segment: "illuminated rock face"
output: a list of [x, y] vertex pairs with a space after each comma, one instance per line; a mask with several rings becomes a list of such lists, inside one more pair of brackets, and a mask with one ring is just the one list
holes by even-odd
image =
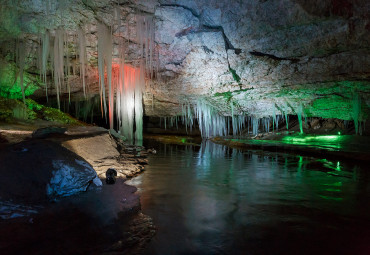
[[[127, 55], [129, 59], [139, 60], [138, 48], [134, 38], [134, 24], [133, 15], [142, 11], [155, 16], [156, 26], [156, 50], [159, 55], [158, 78], [147, 84], [144, 96], [144, 114], [148, 116], [172, 116], [181, 113], [181, 104], [185, 102], [195, 103], [200, 97], [224, 115], [231, 115], [232, 107], [235, 114], [243, 114], [261, 117], [284, 113], [295, 114], [303, 107], [303, 115], [330, 118], [352, 119], [357, 118], [361, 120], [368, 118], [370, 102], [370, 59], [369, 55], [370, 35], [369, 5], [364, 1], [343, 0], [339, 1], [323, 0], [308, 4], [302, 0], [263, 1], [259, 0], [242, 1], [176, 0], [147, 1], [141, 0], [134, 4], [120, 1], [121, 27], [113, 26], [115, 33], [119, 33], [129, 41]], [[2, 49], [0, 58], [9, 60], [11, 46], [10, 42], [21, 35], [28, 39], [27, 43], [31, 45], [39, 30], [55, 29], [62, 24], [67, 31], [77, 31], [78, 26], [82, 25], [86, 33], [87, 59], [90, 66], [87, 82], [90, 86], [90, 91], [98, 93], [97, 79], [94, 73], [97, 63], [97, 20], [111, 25], [115, 19], [116, 1], [84, 1], [80, 3], [65, 0], [56, 5], [53, 0], [48, 11], [50, 15], [45, 15], [45, 6], [39, 1], [21, 1], [22, 15], [2, 16], [0, 39]], [[81, 93], [82, 87], [80, 80], [74, 76], [70, 77], [72, 93]], [[354, 111], [358, 94], [360, 98], [361, 111], [356, 118]], [[37, 69], [28, 61], [27, 72], [37, 73]], [[63, 10], [63, 22], [61, 23], [60, 9]], [[72, 64], [74, 54], [73, 49], [70, 56]], [[75, 42], [71, 39], [70, 44], [72, 49]], [[44, 94], [36, 92], [39, 97]]]
[[[365, 13], [370, 7], [345, 1], [339, 5], [330, 1], [321, 1], [309, 6], [301, 1], [166, 1], [155, 12], [162, 18], [158, 25], [157, 38], [162, 41], [161, 48], [161, 69], [168, 80], [157, 87], [161, 88], [154, 92], [158, 109], [167, 110], [164, 102], [176, 102], [176, 99], [204, 97], [223, 114], [231, 115], [231, 103], [234, 107], [234, 114], [247, 114], [259, 117], [282, 113], [297, 114], [300, 107], [303, 106], [305, 116], [317, 116], [329, 118], [353, 119], [354, 94], [358, 93], [363, 100], [361, 118], [367, 118], [370, 100], [366, 93], [370, 90], [369, 76], [370, 64], [369, 52], [366, 45], [370, 43], [369, 28], [369, 19]], [[174, 24], [172, 28], [183, 27], [179, 30], [167, 33], [169, 24]], [[185, 23], [183, 17], [189, 17]]]

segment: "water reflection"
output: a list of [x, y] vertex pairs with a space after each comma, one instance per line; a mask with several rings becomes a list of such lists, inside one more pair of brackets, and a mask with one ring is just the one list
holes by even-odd
[[158, 154], [150, 158], [150, 165], [146, 168], [146, 172], [130, 182], [139, 187], [143, 212], [151, 216], [159, 230], [146, 251], [146, 254], [321, 254], [327, 253], [348, 254], [359, 254], [368, 250], [370, 241], [370, 200], [369, 174], [360, 167], [346, 164], [342, 162], [258, 151], [241, 152], [224, 146], [204, 141], [201, 147], [166, 145], [157, 145]]
[[319, 135], [297, 134], [291, 135], [283, 135], [274, 137], [272, 140], [266, 139], [267, 140], [253, 139], [227, 139], [235, 142], [248, 144], [255, 145], [277, 145], [281, 146], [284, 145], [303, 146], [307, 148], [323, 149], [329, 151], [343, 151], [363, 153], [370, 153], [370, 138], [366, 137], [349, 135]]

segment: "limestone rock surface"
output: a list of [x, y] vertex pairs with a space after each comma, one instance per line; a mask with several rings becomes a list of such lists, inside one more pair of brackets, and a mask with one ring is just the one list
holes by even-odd
[[[135, 15], [153, 15], [155, 22], [155, 46], [157, 76], [147, 83], [144, 95], [145, 116], [172, 116], [181, 114], [181, 103], [188, 102], [193, 104], [200, 99], [205, 100], [222, 115], [231, 115], [232, 104], [234, 113], [261, 117], [284, 113], [297, 114], [297, 108], [303, 107], [305, 116], [353, 120], [353, 98], [358, 94], [361, 100], [361, 120], [368, 119], [370, 102], [370, 49], [370, 4], [366, 1], [343, 0], [339, 1], [324, 0], [318, 1], [288, 0], [272, 1], [251, 0], [247, 1], [185, 0], [117, 1], [65, 1], [52, 2], [48, 7], [39, 1], [22, 1], [17, 9], [9, 0], [2, 10], [0, 59], [10, 60], [15, 38], [23, 37], [29, 46], [29, 60], [26, 66], [27, 73], [37, 73], [37, 41], [38, 31], [49, 30], [53, 36], [55, 29], [61, 26], [68, 32], [70, 51], [70, 63], [76, 62], [78, 54], [75, 49], [74, 35], [77, 28], [82, 27], [86, 36], [89, 68], [87, 80], [91, 92], [98, 94], [97, 65], [97, 25], [100, 21], [113, 28], [115, 48], [112, 59], [118, 55], [117, 39], [126, 38], [127, 58], [135, 65], [139, 60], [137, 36], [135, 30]], [[82, 94], [81, 82], [77, 71], [68, 78], [71, 91], [75, 94]], [[57, 91], [49, 84], [50, 95], [55, 95]], [[44, 96], [36, 90], [35, 95]], [[62, 93], [68, 93], [67, 89], [63, 88]]]

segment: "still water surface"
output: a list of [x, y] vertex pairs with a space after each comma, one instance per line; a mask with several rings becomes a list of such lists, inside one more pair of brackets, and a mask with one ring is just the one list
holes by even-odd
[[370, 167], [347, 164], [337, 161], [258, 151], [239, 151], [208, 142], [199, 147], [156, 144], [157, 154], [150, 157], [149, 165], [144, 173], [128, 182], [138, 188], [143, 212], [152, 217], [157, 228], [157, 233], [145, 250], [145, 254], [334, 254], [370, 254]]

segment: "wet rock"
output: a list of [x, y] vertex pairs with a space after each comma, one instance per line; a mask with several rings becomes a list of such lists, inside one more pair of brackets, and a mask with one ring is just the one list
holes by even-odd
[[[62, 141], [62, 145], [85, 159], [95, 170], [100, 178], [104, 180], [107, 168], [114, 168], [117, 172], [117, 177], [121, 177], [124, 178], [133, 176], [142, 171], [135, 159], [136, 154], [144, 148], [136, 146], [127, 146], [122, 143], [118, 146], [117, 142], [107, 133], [101, 134], [91, 137], [84, 137]], [[119, 149], [123, 151], [127, 151], [127, 153], [121, 155]]]
[[111, 168], [109, 168], [106, 172], [106, 183], [109, 184], [114, 184], [116, 181], [117, 171], [115, 169]]
[[91, 166], [79, 156], [63, 147], [58, 143], [42, 139], [43, 140], [36, 139], [12, 145], [12, 143], [4, 147], [0, 147], [0, 173], [2, 177], [0, 180], [0, 197], [5, 201], [12, 199], [18, 203], [27, 203], [32, 204], [55, 198], [62, 196], [68, 196], [86, 190], [90, 184], [97, 185], [102, 183], [96, 178], [97, 174]]
[[338, 127], [342, 130], [344, 130], [346, 128], [344, 124], [343, 120], [337, 119], [333, 120], [335, 121], [337, 127]]
[[32, 133], [32, 137], [35, 138], [45, 138], [51, 135], [56, 134], [64, 134], [67, 130], [67, 128], [63, 127], [55, 127], [51, 126], [49, 127], [41, 128], [36, 130]]
[[315, 130], [320, 129], [321, 127], [320, 119], [316, 118], [315, 118], [311, 120], [310, 123], [310, 127]]
[[147, 152], [152, 154], [156, 154], [157, 152], [153, 147], [152, 149], [148, 149]]
[[330, 131], [336, 128], [336, 124], [334, 120], [332, 119], [327, 119], [329, 120], [325, 120], [323, 123], [322, 127], [323, 127], [325, 131]]
[[58, 197], [69, 196], [86, 190], [92, 184], [96, 186], [101, 186], [102, 184], [96, 173], [92, 167], [86, 162], [82, 160], [75, 159], [74, 161], [58, 160], [53, 160], [53, 169], [54, 167], [53, 175], [50, 181], [47, 185], [47, 195], [50, 199], [54, 199]]

